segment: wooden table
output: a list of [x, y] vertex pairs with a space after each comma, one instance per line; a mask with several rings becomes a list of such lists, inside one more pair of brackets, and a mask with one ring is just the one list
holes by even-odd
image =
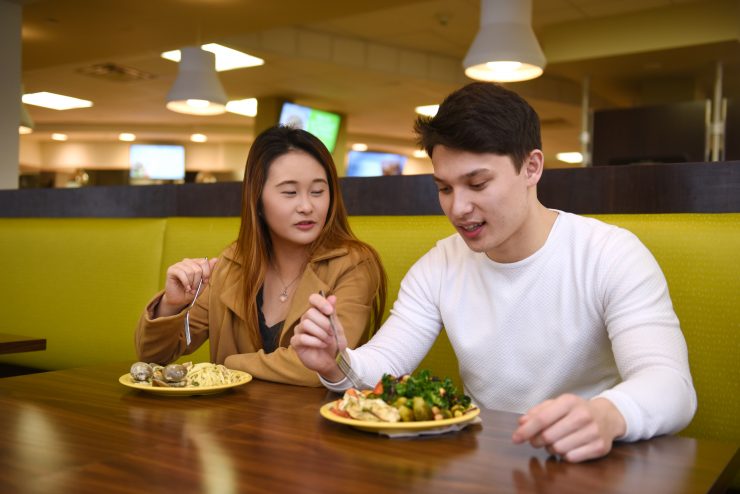
[[253, 493], [411, 493], [524, 492], [555, 493], [680, 493], [721, 492], [740, 467], [740, 454], [735, 444], [666, 436], [642, 443], [618, 445], [607, 458], [582, 464], [558, 462], [539, 449], [511, 444], [510, 436], [517, 420], [514, 414], [483, 410], [481, 423], [452, 434], [410, 439], [390, 439], [330, 422], [319, 416], [319, 406], [337, 397], [323, 389], [299, 387], [256, 381], [218, 395], [195, 397], [160, 397], [127, 388], [118, 383], [118, 377], [128, 371], [127, 363], [0, 379], [0, 492], [25, 493]]
[[16, 353], [25, 352], [44, 350], [46, 349], [46, 339], [40, 338], [0, 333], [0, 354]]

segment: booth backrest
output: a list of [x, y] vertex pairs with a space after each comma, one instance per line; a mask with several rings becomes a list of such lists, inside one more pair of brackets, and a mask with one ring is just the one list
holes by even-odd
[[[0, 255], [4, 260], [3, 281], [0, 286], [3, 322], [0, 332], [45, 337], [48, 350], [0, 356], [0, 362], [44, 369], [68, 368], [113, 361], [134, 361], [133, 330], [146, 301], [162, 287], [167, 266], [185, 257], [215, 256], [238, 235], [238, 217], [172, 218], [143, 219], [0, 219]], [[597, 215], [593, 217], [633, 230], [653, 253], [665, 272], [673, 302], [688, 344], [691, 368], [700, 401], [696, 417], [684, 434], [701, 437], [740, 440], [740, 367], [737, 363], [740, 346], [740, 264], [740, 213], [702, 214], [678, 214]], [[349, 219], [356, 234], [379, 250], [389, 278], [388, 309], [395, 299], [401, 279], [410, 266], [440, 239], [454, 232], [444, 216], [354, 216]], [[457, 363], [444, 332], [420, 367], [458, 379]], [[207, 344], [190, 358], [196, 361], [208, 359]]]

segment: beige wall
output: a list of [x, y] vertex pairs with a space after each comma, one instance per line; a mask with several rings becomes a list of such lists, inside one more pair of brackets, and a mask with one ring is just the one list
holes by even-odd
[[[53, 142], [36, 140], [21, 135], [20, 144], [20, 163], [23, 172], [45, 171], [69, 174], [80, 168], [99, 170], [114, 170], [127, 169], [129, 165], [129, 143], [115, 142]], [[242, 180], [246, 160], [250, 145], [238, 143], [186, 143], [186, 170], [191, 171], [204, 171], [218, 173], [231, 172], [236, 180]], [[425, 174], [433, 173], [430, 159], [409, 157], [404, 169], [404, 175]], [[339, 174], [343, 176], [347, 162], [337, 163]]]
[[[23, 135], [20, 140], [20, 163], [25, 171], [34, 170], [65, 172], [80, 168], [102, 170], [125, 169], [129, 168], [129, 143], [115, 142], [50, 142], [27, 139]], [[241, 179], [249, 145], [238, 143], [205, 143], [201, 144], [189, 143], [185, 144], [186, 166], [187, 171], [231, 172]]]

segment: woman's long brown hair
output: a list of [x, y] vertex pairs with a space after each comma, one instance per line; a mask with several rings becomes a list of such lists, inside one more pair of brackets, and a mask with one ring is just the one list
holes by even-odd
[[374, 331], [380, 327], [385, 307], [387, 286], [387, 278], [379, 256], [373, 248], [356, 237], [351, 230], [339, 186], [336, 169], [331, 155], [320, 140], [308, 132], [290, 127], [276, 126], [266, 130], [257, 137], [250, 148], [246, 164], [243, 185], [241, 224], [236, 246], [236, 256], [242, 263], [242, 277], [246, 318], [250, 337], [259, 342], [257, 294], [263, 285], [267, 268], [272, 258], [272, 246], [267, 224], [261, 215], [262, 205], [261, 199], [270, 166], [278, 157], [293, 151], [303, 151], [316, 159], [325, 171], [328, 179], [330, 202], [325, 224], [317, 239], [309, 246], [309, 260], [316, 251], [344, 246], [361, 251], [372, 259], [380, 281], [378, 289], [373, 301], [372, 326]]

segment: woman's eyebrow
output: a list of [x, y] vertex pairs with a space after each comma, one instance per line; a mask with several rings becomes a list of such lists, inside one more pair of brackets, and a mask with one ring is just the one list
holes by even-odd
[[[278, 187], [286, 185], [298, 185], [299, 182], [296, 180], [290, 179], [279, 182], [274, 186]], [[311, 184], [320, 183], [327, 184], [328, 186], [328, 182], [326, 179], [322, 178], [317, 178], [312, 180]]]

